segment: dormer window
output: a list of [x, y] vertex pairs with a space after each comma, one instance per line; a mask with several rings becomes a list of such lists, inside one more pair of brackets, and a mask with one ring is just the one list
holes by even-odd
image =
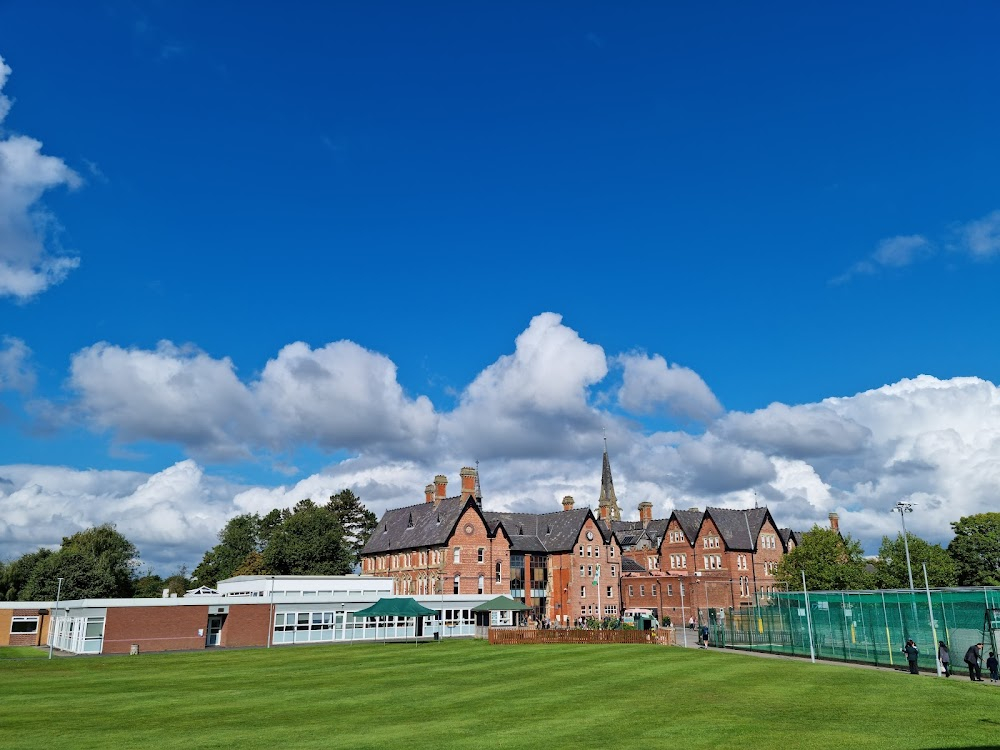
[[523, 530], [523, 526], [519, 526], [518, 529], [518, 535], [522, 535], [524, 534]]
[[441, 517], [438, 513], [436, 523], [439, 524], [441, 523]]
[[384, 524], [383, 533], [387, 533], [387, 524]]
[[550, 527], [548, 524], [546, 527], [545, 533], [546, 535], [550, 535], [551, 531]]
[[408, 519], [407, 528], [413, 528], [414, 524], [413, 522], [412, 513], [410, 513]]

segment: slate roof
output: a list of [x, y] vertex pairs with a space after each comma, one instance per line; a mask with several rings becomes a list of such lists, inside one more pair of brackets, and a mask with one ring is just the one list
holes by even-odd
[[511, 552], [543, 552], [550, 553], [571, 551], [577, 542], [581, 530], [588, 517], [594, 517], [588, 508], [542, 514], [483, 511], [492, 531], [502, 524], [512, 543]]
[[[386, 511], [363, 549], [362, 554], [378, 554], [416, 548], [442, 546], [448, 542], [463, 512], [470, 503], [475, 506], [474, 500], [458, 496], [443, 499], [436, 503], [422, 503]], [[571, 551], [576, 543], [583, 525], [588, 517], [594, 517], [588, 508], [542, 514], [480, 511], [491, 536], [497, 536], [501, 525], [511, 540], [511, 552], [548, 553]]]
[[780, 528], [779, 533], [785, 550], [787, 553], [790, 540], [794, 540], [796, 545], [801, 544], [802, 538], [802, 534], [789, 528]]
[[362, 550], [361, 554], [378, 554], [403, 549], [438, 546], [445, 544], [450, 537], [463, 511], [470, 502], [474, 504], [472, 499], [463, 500], [461, 496], [449, 497], [434, 503], [421, 503], [405, 507], [387, 510], [380, 520], [375, 530]]
[[622, 573], [644, 573], [648, 572], [645, 567], [632, 558], [626, 557], [622, 557]]
[[697, 510], [675, 510], [671, 517], [677, 519], [685, 536], [689, 543], [693, 545], [697, 537], [704, 515], [703, 511]]
[[[706, 508], [706, 516], [711, 517], [724, 541], [728, 550], [756, 552], [755, 542], [765, 521], [771, 517], [767, 508], [737, 509], [713, 508]], [[771, 518], [772, 524], [776, 526]]]
[[[649, 539], [652, 547], [658, 548], [668, 526], [669, 519], [651, 520], [644, 528], [641, 521], [612, 521], [609, 530], [613, 531], [623, 548], [632, 548], [638, 545], [644, 538]], [[609, 527], [603, 521], [598, 521], [603, 531]]]

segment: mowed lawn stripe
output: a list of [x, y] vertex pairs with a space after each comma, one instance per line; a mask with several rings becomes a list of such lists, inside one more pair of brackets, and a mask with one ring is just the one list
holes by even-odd
[[239, 747], [244, 748], [464, 748], [472, 746], [513, 748], [684, 744], [686, 748], [842, 747], [863, 748], [980, 746], [994, 735], [1000, 691], [986, 684], [912, 676], [902, 673], [756, 657], [737, 653], [635, 645], [553, 645], [496, 647], [478, 640], [425, 644], [364, 644], [165, 654], [0, 662], [0, 747], [157, 748]]

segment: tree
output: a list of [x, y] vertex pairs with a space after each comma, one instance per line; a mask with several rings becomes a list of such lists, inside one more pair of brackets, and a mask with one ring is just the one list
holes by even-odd
[[25, 585], [18, 595], [19, 600], [42, 600], [55, 599], [59, 590], [58, 579], [63, 578], [61, 597], [67, 599], [132, 597], [135, 586], [135, 571], [138, 555], [135, 546], [116, 530], [112, 524], [104, 524], [63, 538], [61, 548], [35, 564]]
[[26, 554], [8, 564], [5, 568], [2, 579], [0, 579], [0, 598], [9, 601], [25, 600], [26, 597], [19, 596], [27, 584], [35, 567], [41, 562], [53, 554], [52, 550], [44, 548], [35, 552]]
[[271, 571], [265, 563], [263, 556], [260, 552], [252, 551], [244, 560], [240, 565], [233, 573], [234, 576], [267, 575], [271, 575]]
[[219, 581], [233, 576], [236, 570], [251, 552], [259, 552], [262, 547], [260, 536], [261, 530], [261, 518], [257, 513], [238, 515], [229, 520], [218, 535], [219, 543], [205, 554], [202, 560], [193, 571], [199, 585], [215, 587]]
[[358, 564], [360, 557], [360, 552], [377, 526], [378, 520], [375, 514], [364, 506], [359, 498], [349, 489], [345, 489], [330, 497], [326, 508], [335, 515], [343, 529], [344, 542], [348, 547], [353, 557], [352, 567]]
[[[939, 545], [929, 543], [907, 531], [907, 540], [915, 586], [919, 587], [923, 585], [923, 572], [922, 565], [926, 564], [929, 585], [933, 587], [944, 587], [956, 585], [957, 573], [955, 562], [945, 549]], [[876, 564], [876, 582], [879, 588], [909, 588], [909, 574], [907, 569], [906, 548], [901, 532], [894, 540], [884, 535], [879, 551], [879, 558]]]
[[1000, 513], [992, 512], [962, 517], [956, 522], [951, 523], [955, 535], [948, 547], [948, 551], [957, 566], [958, 584], [962, 586], [993, 586], [1000, 585]]
[[812, 529], [804, 534], [801, 543], [783, 557], [775, 573], [775, 579], [788, 585], [790, 589], [801, 589], [801, 571], [805, 572], [807, 586], [813, 590], [851, 590], [872, 588], [873, 576], [867, 569], [867, 564], [860, 543], [849, 536], [844, 537], [837, 531], [814, 525]]
[[353, 562], [351, 552], [344, 541], [343, 531], [338, 518], [324, 507], [317, 507], [310, 501], [299, 501], [294, 512], [275, 529], [263, 554], [263, 562], [274, 575], [343, 575], [352, 572]]

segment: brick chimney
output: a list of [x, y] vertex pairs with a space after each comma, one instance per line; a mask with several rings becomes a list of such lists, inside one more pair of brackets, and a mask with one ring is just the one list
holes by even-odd
[[435, 502], [442, 500], [446, 497], [447, 477], [439, 474], [435, 476], [434, 483], [436, 491], [435, 494]]
[[639, 503], [638, 508], [640, 518], [643, 528], [646, 528], [652, 520], [652, 503], [646, 501]]
[[611, 510], [610, 505], [604, 504], [599, 506], [599, 515], [601, 519], [606, 522], [609, 520], [610, 512]]
[[569, 511], [573, 509], [574, 501], [573, 497], [568, 495], [563, 498], [562, 503], [563, 511]]
[[831, 530], [839, 532], [839, 518], [838, 513], [832, 512], [829, 514], [829, 518], [830, 526]]
[[463, 502], [471, 497], [474, 498], [476, 493], [476, 488], [477, 470], [470, 467], [464, 467], [460, 470], [461, 484], [461, 495]]
[[425, 488], [425, 502], [430, 503], [434, 501], [435, 488], [433, 484], [428, 484]]

